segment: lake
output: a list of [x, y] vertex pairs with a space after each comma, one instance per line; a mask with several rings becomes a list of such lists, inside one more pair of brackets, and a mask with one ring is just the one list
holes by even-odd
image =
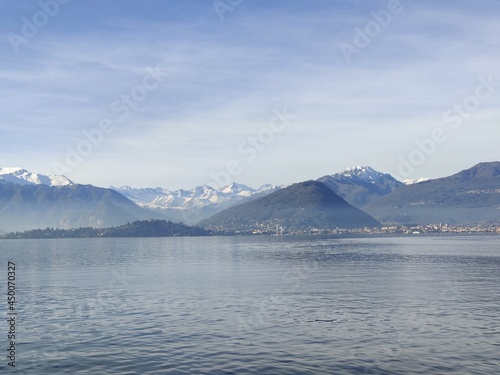
[[3, 269], [0, 273], [5, 296], [7, 292], [7, 261], [16, 264], [16, 368], [8, 367], [8, 305], [5, 297], [0, 307], [3, 319], [1, 373], [36, 374], [383, 374], [494, 374], [500, 372], [500, 236], [454, 236], [339, 239], [315, 237], [255, 237], [238, 237], [18, 240], [0, 240], [0, 253]]

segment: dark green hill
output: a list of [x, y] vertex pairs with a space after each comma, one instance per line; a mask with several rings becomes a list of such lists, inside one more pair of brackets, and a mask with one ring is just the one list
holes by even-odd
[[458, 224], [489, 223], [500, 223], [500, 162], [479, 163], [480, 164], [451, 176], [401, 187], [389, 195], [375, 199], [362, 208], [382, 222], [400, 224], [411, 223], [421, 224], [438, 223]]
[[199, 223], [200, 226], [220, 230], [247, 231], [265, 226], [279, 225], [292, 230], [304, 230], [312, 228], [324, 229], [341, 228], [374, 227], [381, 225], [374, 218], [362, 211], [352, 206], [321, 182], [317, 181], [307, 181], [295, 184], [253, 201], [232, 207]]
[[192, 236], [208, 236], [211, 234], [203, 229], [198, 227], [186, 226], [186, 225], [164, 220], [144, 220], [125, 224], [117, 227], [103, 228], [95, 228], [89, 227], [70, 229], [58, 229], [51, 228], [31, 230], [20, 233], [9, 233], [3, 236], [3, 238], [10, 239], [32, 239], [55, 238], [83, 238], [106, 237], [169, 237]]

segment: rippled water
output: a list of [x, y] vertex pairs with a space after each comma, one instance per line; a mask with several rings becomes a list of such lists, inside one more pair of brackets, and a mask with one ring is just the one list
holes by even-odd
[[[0, 362], [0, 373], [50, 374], [497, 374], [500, 368], [500, 237], [473, 237], [445, 237], [338, 239], [282, 237], [242, 237], [134, 239], [20, 240], [0, 241], [0, 256], [4, 268], [0, 277], [6, 291], [7, 260], [17, 264], [18, 336], [16, 371], [11, 370], [4, 355]], [[2, 344], [6, 353], [7, 326], [5, 322]], [[0, 310], [5, 318], [7, 305], [4, 298]]]

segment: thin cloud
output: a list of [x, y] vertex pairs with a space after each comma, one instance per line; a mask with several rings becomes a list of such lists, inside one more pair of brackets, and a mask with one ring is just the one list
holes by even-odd
[[[478, 77], [498, 73], [498, 10], [493, 2], [484, 0], [473, 6], [465, 0], [443, 5], [432, 2], [401, 2], [404, 8], [348, 65], [339, 47], [340, 42], [352, 43], [356, 26], [361, 28], [373, 18], [370, 12], [385, 9], [387, 2], [358, 2], [292, 1], [271, 3], [245, 2], [221, 23], [210, 3], [186, 2], [177, 5], [155, 2], [156, 14], [150, 12], [153, 2], [137, 11], [104, 6], [98, 15], [88, 11], [98, 3], [73, 3], [16, 54], [4, 44], [0, 49], [0, 97], [3, 109], [0, 115], [1, 155], [19, 165], [49, 174], [51, 161], [64, 159], [66, 147], [75, 145], [82, 138], [82, 131], [96, 128], [102, 118], [116, 118], [109, 105], [141, 82], [147, 67], [160, 66], [169, 76], [125, 120], [116, 122], [116, 129], [71, 175], [71, 179], [102, 185], [118, 184], [113, 178], [143, 187], [142, 179], [170, 188], [202, 184], [209, 170], [215, 170], [239, 155], [235, 151], [240, 143], [268, 125], [274, 109], [287, 108], [299, 118], [260, 155], [258, 160], [244, 169], [241, 182], [255, 186], [265, 182], [288, 183], [333, 172], [352, 164], [374, 164], [385, 172], [396, 172], [398, 156], [432, 128], [441, 124], [444, 111], [474, 91]], [[498, 138], [498, 128], [479, 124], [477, 140], [484, 139], [484, 145], [475, 146], [476, 155], [492, 155], [490, 139]], [[5, 34], [32, 8], [22, 8], [0, 18], [9, 20]], [[498, 116], [498, 92], [480, 109]], [[443, 167], [437, 155], [435, 161], [421, 172], [439, 176]], [[130, 176], [128, 165], [136, 166], [139, 153], [144, 163], [140, 176]], [[177, 163], [165, 175], [156, 173], [160, 166], [173, 162]], [[90, 167], [99, 165], [110, 173], [95, 174]], [[446, 145], [449, 160], [460, 152]], [[281, 165], [278, 181], [274, 169], [266, 165]], [[26, 155], [32, 156], [37, 149], [39, 160], [30, 162]], [[119, 169], [114, 166], [113, 158], [120, 158]], [[323, 156], [325, 164], [317, 166]], [[478, 111], [474, 118], [483, 119]]]

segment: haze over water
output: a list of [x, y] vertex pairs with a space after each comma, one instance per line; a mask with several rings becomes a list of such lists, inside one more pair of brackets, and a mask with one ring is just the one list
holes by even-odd
[[[500, 367], [500, 236], [333, 239], [314, 237], [262, 237], [20, 240], [0, 240], [0, 258], [5, 266], [9, 260], [17, 265], [18, 350], [16, 371], [20, 374], [404, 374], [495, 374]], [[4, 357], [0, 363], [0, 372], [10, 371]]]

